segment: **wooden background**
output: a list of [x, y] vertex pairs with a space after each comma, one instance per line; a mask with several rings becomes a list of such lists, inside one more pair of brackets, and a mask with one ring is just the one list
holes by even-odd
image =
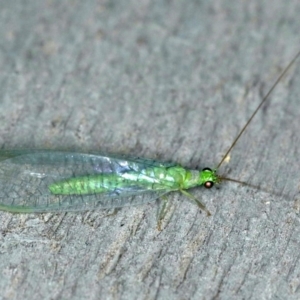
[[[0, 144], [2, 148], [36, 148], [104, 151], [177, 162], [191, 168], [215, 167], [239, 131], [282, 70], [300, 49], [300, 4], [298, 0], [250, 1], [229, 0], [203, 1], [154, 1], [142, 0], [120, 1], [17, 1], [0, 1]], [[203, 201], [213, 214], [209, 219], [180, 194], [170, 194], [170, 207], [161, 233], [156, 230], [156, 203], [119, 210], [115, 215], [107, 216], [107, 211], [67, 214], [14, 215], [0, 212], [0, 299], [267, 299], [300, 299], [300, 263], [299, 258], [300, 236], [300, 176], [299, 172], [300, 64], [299, 60], [276, 89], [270, 100], [256, 117], [221, 169], [221, 173], [272, 190], [272, 194], [225, 182], [217, 189], [208, 190], [196, 189], [191, 192]]]

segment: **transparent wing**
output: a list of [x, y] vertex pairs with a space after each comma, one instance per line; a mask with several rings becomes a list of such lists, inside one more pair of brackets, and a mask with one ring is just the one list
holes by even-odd
[[124, 172], [133, 171], [139, 172], [147, 167], [154, 166], [171, 166], [175, 164], [167, 164], [155, 161], [136, 158], [117, 157], [112, 155], [87, 154], [81, 153], [44, 150], [0, 150], [0, 209], [15, 212], [38, 212], [61, 211], [78, 211], [127, 206], [134, 205], [138, 205], [155, 200], [169, 191], [164, 190], [156, 191], [152, 191], [139, 186], [132, 186], [120, 188], [105, 193], [82, 195], [53, 195], [49, 190], [49, 185], [62, 180], [80, 176], [103, 174], [119, 174]]

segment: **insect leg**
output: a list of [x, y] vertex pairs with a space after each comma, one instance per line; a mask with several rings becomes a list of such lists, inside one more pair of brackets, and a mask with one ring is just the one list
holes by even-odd
[[159, 200], [160, 200], [160, 203], [157, 216], [157, 228], [160, 232], [162, 230], [161, 228], [162, 222], [164, 218], [166, 215], [168, 208], [167, 210], [168, 198], [165, 196], [161, 196]]
[[199, 208], [207, 213], [208, 216], [211, 216], [211, 214], [207, 209], [204, 204], [201, 203], [196, 197], [184, 190], [180, 190], [181, 193], [190, 199], [194, 201]]

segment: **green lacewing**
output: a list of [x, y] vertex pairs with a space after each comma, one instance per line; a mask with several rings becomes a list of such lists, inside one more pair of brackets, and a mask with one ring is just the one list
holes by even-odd
[[[25, 213], [46, 212], [79, 211], [91, 210], [103, 208], [111, 208], [143, 204], [160, 198], [165, 200], [165, 195], [171, 192], [178, 191], [192, 200], [209, 215], [211, 214], [202, 203], [186, 190], [202, 185], [207, 188], [211, 188], [215, 183], [219, 183], [223, 180], [233, 181], [248, 185], [237, 180], [218, 176], [217, 171], [264, 103], [268, 100], [271, 93], [300, 55], [300, 50], [275, 82], [239, 133], [215, 169], [206, 168], [200, 171], [187, 169], [177, 164], [160, 162], [153, 160], [95, 153], [83, 153], [46, 150], [0, 150], [0, 210], [11, 212]], [[158, 215], [160, 221], [165, 214], [165, 204]]]

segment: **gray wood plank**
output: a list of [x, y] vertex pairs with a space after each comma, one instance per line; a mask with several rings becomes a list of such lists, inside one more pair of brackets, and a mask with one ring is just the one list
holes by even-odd
[[[28, 147], [88, 151], [98, 150], [176, 162], [192, 168], [215, 167], [239, 131], [282, 70], [299, 50], [300, 7], [298, 1], [193, 1], [57, 1], [48, 1], [1, 1], [0, 20], [0, 144], [4, 149]], [[300, 205], [299, 189], [300, 183], [299, 169], [300, 65], [299, 60], [276, 89], [220, 170], [222, 174], [267, 188], [269, 193], [226, 182], [212, 190], [195, 189], [191, 192], [203, 201], [212, 213], [210, 219], [180, 194], [170, 194], [170, 208], [161, 233], [156, 228], [157, 205], [153, 204], [123, 209], [112, 215], [105, 211], [71, 214], [14, 215], [0, 212], [0, 270], [0, 295], [4, 299], [299, 299], [300, 269], [299, 255], [300, 233], [299, 217]]]

